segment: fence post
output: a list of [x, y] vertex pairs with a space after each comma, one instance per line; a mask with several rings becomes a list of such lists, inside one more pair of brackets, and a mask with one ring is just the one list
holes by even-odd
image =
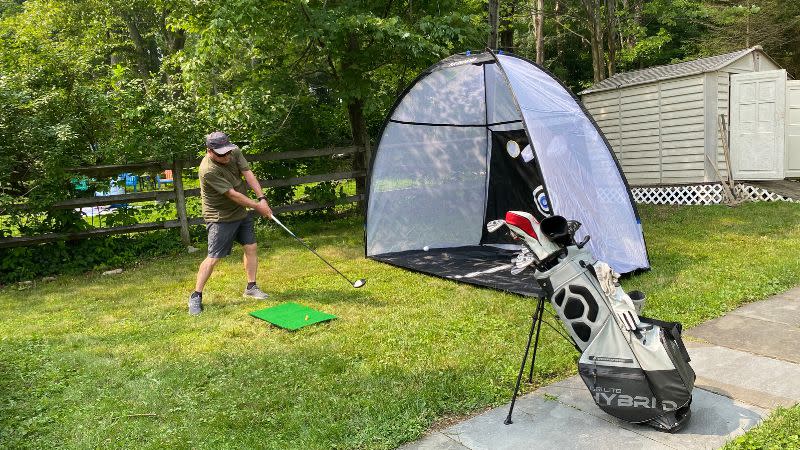
[[183, 244], [187, 246], [191, 244], [190, 239], [188, 221], [186, 209], [186, 202], [182, 180], [182, 170], [183, 162], [179, 160], [173, 160], [172, 166], [173, 176], [173, 183], [176, 199], [176, 208], [178, 217], [180, 224], [180, 233]]

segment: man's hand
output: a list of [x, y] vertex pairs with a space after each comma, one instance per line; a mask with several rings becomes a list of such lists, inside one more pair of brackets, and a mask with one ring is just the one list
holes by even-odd
[[273, 214], [271, 209], [264, 198], [257, 203], [254, 209], [262, 216], [271, 219]]

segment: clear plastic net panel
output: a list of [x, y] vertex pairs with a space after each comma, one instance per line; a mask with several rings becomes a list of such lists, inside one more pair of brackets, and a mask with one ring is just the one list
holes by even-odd
[[535, 156], [546, 184], [552, 211], [569, 219], [580, 221], [583, 225], [577, 236], [592, 235], [589, 247], [595, 256], [607, 262], [617, 272], [624, 273], [649, 266], [643, 236], [624, 182], [608, 148], [597, 130], [576, 101], [557, 81], [532, 64], [515, 57], [499, 55], [499, 59], [520, 105], [535, 151]]
[[405, 96], [392, 115], [391, 119], [396, 121], [435, 124], [484, 125], [486, 117], [484, 95], [483, 70], [481, 66], [468, 64], [438, 70], [419, 80]]
[[505, 79], [497, 64], [485, 64], [485, 71], [486, 100], [487, 108], [487, 119], [489, 124], [503, 123], [513, 121], [521, 121], [515, 128], [521, 128], [522, 117], [514, 102], [513, 95], [509, 89]]
[[482, 127], [438, 127], [394, 123], [390, 122], [385, 129], [376, 153], [371, 180], [367, 222], [367, 256], [401, 251], [422, 249], [426, 246], [434, 249], [479, 244], [482, 233], [486, 185], [486, 159], [487, 143], [486, 130]]

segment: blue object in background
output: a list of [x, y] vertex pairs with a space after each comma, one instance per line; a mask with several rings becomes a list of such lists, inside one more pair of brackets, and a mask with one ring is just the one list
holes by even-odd
[[131, 174], [127, 173], [129, 174], [124, 174], [125, 176], [125, 186], [128, 187], [133, 187], [134, 192], [137, 192], [137, 190], [139, 182], [139, 177], [140, 176]]
[[156, 176], [156, 182], [159, 187], [164, 184], [169, 184], [173, 183], [173, 175], [171, 170], [165, 170], [163, 173]]

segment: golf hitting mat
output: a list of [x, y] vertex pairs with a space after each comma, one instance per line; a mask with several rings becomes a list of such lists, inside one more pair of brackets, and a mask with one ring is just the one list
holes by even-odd
[[294, 331], [309, 325], [338, 318], [334, 315], [322, 312], [306, 306], [291, 302], [287, 302], [276, 306], [256, 311], [250, 313], [251, 316], [261, 319], [279, 327], [292, 331]]

